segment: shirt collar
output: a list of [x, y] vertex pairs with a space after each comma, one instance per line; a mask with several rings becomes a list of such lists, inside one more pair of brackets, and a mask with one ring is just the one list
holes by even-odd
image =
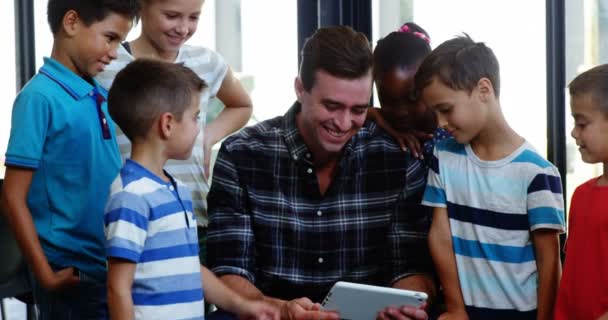
[[[312, 161], [311, 157], [312, 155], [307, 145], [305, 144], [297, 126], [296, 119], [297, 114], [301, 111], [301, 104], [296, 101], [283, 117], [282, 131], [287, 150], [292, 158], [297, 161], [301, 159], [306, 158], [311, 161]], [[344, 147], [344, 151], [342, 156], [342, 160], [351, 158], [356, 145], [360, 138], [359, 136], [366, 130], [362, 127], [350, 140]]]
[[45, 57], [44, 60], [44, 65], [40, 68], [39, 72], [50, 78], [60, 86], [77, 101], [85, 97], [94, 95], [96, 90], [101, 93], [104, 97], [107, 96], [107, 92], [99, 86], [96, 80], [92, 79], [93, 85], [75, 73], [53, 58]]

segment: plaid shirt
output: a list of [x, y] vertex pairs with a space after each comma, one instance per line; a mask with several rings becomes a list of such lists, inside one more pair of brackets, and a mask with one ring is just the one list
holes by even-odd
[[208, 260], [213, 271], [218, 275], [237, 274], [249, 280], [266, 295], [284, 299], [306, 296], [315, 301], [320, 301], [333, 283], [339, 280], [380, 285], [389, 285], [400, 278], [416, 273], [431, 273], [431, 263], [426, 241], [430, 218], [430, 210], [419, 205], [425, 181], [426, 171], [423, 164], [399, 148], [392, 138], [368, 121], [346, 145], [334, 178], [325, 194], [321, 195], [311, 155], [296, 126], [296, 115], [301, 108], [297, 103], [284, 115], [245, 129], [225, 140], [221, 147], [214, 169], [212, 186], [208, 198], [209, 215]]

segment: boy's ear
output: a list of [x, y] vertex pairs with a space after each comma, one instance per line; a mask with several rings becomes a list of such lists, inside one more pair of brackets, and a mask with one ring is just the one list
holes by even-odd
[[73, 36], [77, 33], [81, 23], [82, 23], [81, 19], [79, 17], [78, 13], [74, 10], [68, 10], [64, 16], [62, 22], [62, 26], [65, 33], [69, 36]]
[[477, 86], [478, 91], [482, 100], [482, 101], [486, 102], [490, 97], [494, 96], [494, 91], [492, 83], [488, 78], [484, 77], [478, 81]]
[[175, 119], [172, 113], [168, 112], [165, 112], [159, 116], [158, 125], [160, 130], [159, 131], [160, 135], [162, 139], [167, 139], [171, 136], [174, 124]]

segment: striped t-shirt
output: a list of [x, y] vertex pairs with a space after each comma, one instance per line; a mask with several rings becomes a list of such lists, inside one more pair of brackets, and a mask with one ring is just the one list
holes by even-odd
[[465, 305], [471, 319], [536, 319], [538, 275], [531, 232], [538, 229], [553, 229], [563, 233], [565, 229], [561, 180], [558, 170], [549, 162], [540, 156], [527, 141], [510, 155], [498, 161], [485, 161], [478, 158], [469, 145], [461, 145], [452, 138], [439, 142], [436, 146], [423, 200], [424, 205], [447, 208], [460, 283]]
[[[202, 91], [200, 102], [200, 113], [199, 122], [200, 132], [196, 139], [191, 157], [186, 160], [169, 160], [165, 166], [166, 170], [189, 187], [192, 193], [193, 208], [199, 224], [207, 226], [206, 199], [209, 188], [208, 184], [204, 177], [204, 170], [203, 165], [204, 161], [203, 138], [207, 108], [210, 100], [214, 99], [221, 86], [228, 69], [228, 66], [222, 56], [212, 50], [202, 47], [184, 45], [180, 49], [175, 61], [191, 69], [208, 84], [208, 88]], [[117, 51], [117, 59], [107, 66], [105, 70], [96, 77], [101, 86], [109, 90], [118, 72], [135, 59], [121, 44]], [[117, 125], [116, 135], [123, 161], [130, 157], [131, 143]]]
[[137, 264], [132, 287], [132, 295], [134, 307], [135, 319], [157, 320], [166, 319], [204, 319], [204, 300], [198, 252], [196, 221], [192, 212], [192, 205], [188, 188], [170, 176], [171, 182], [166, 182], [134, 161], [127, 159], [118, 176], [112, 184], [110, 197], [106, 206], [104, 218], [106, 237], [106, 249], [108, 257], [125, 259]]

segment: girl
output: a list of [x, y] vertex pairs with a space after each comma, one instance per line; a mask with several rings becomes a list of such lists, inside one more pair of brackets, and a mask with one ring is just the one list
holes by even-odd
[[[425, 154], [431, 155], [434, 141], [447, 137], [445, 130], [437, 128], [437, 122], [434, 112], [419, 102], [415, 96], [413, 79], [416, 72], [423, 59], [431, 52], [430, 38], [427, 32], [415, 23], [408, 22], [395, 31], [378, 41], [374, 51], [374, 60], [373, 75], [381, 108], [379, 109], [371, 108], [368, 113], [368, 117], [373, 120], [390, 134], [395, 137], [403, 149], [408, 148], [415, 157], [423, 159]], [[421, 141], [433, 139], [422, 145]]]
[[[204, 0], [142, 0], [141, 21], [141, 34], [133, 41], [124, 43], [118, 48], [117, 57], [97, 79], [105, 88], [109, 89], [117, 73], [129, 63], [138, 58], [149, 58], [183, 64], [191, 69], [208, 84], [208, 88], [201, 97], [199, 125], [201, 130], [190, 159], [183, 161], [172, 160], [167, 163], [166, 169], [182, 182], [186, 183], [192, 192], [193, 206], [199, 225], [206, 226], [207, 222], [205, 199], [209, 188], [207, 181], [211, 147], [223, 138], [244, 126], [250, 118], [252, 111], [252, 103], [248, 94], [230, 68], [219, 54], [207, 48], [187, 45], [184, 43], [196, 32]], [[204, 120], [209, 100], [217, 97], [226, 107], [214, 121], [207, 125]], [[123, 160], [129, 156], [130, 143], [121, 131], [117, 135]], [[204, 243], [201, 242], [201, 261], [204, 261]], [[199, 229], [199, 238], [203, 238], [205, 233], [203, 229]]]

